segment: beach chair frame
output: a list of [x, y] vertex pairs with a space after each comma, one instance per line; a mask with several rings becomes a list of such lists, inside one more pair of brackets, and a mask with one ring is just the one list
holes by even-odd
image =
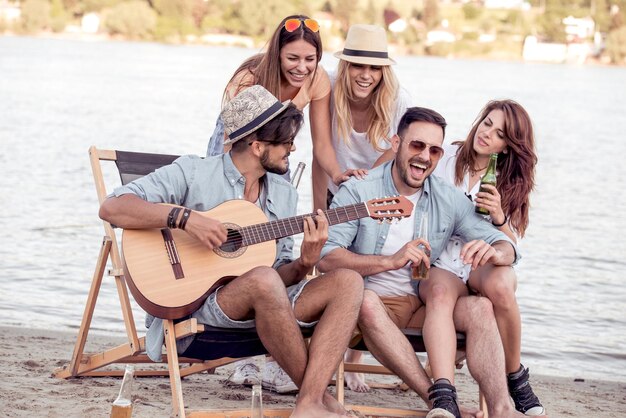
[[[69, 364], [54, 371], [54, 376], [58, 378], [87, 377], [123, 377], [124, 369], [111, 370], [103, 368], [113, 364], [147, 364], [153, 366], [143, 369], [136, 369], [135, 376], [169, 376], [172, 396], [172, 415], [179, 417], [241, 417], [249, 415], [249, 410], [223, 410], [189, 411], [185, 409], [182, 390], [181, 379], [187, 376], [205, 371], [213, 372], [215, 368], [232, 363], [239, 358], [225, 357], [213, 360], [203, 360], [178, 356], [175, 340], [204, 332], [218, 335], [222, 330], [198, 324], [194, 317], [180, 322], [172, 320], [164, 320], [164, 330], [166, 345], [166, 354], [162, 356], [161, 363], [167, 363], [167, 367], [154, 368], [154, 364], [145, 353], [145, 337], [139, 337], [136, 329], [115, 230], [109, 222], [103, 221], [105, 234], [102, 241], [75, 346]], [[114, 278], [121, 307], [127, 342], [98, 353], [85, 353], [85, 347], [99, 293], [106, 271], [107, 276]], [[175, 160], [179, 156], [173, 155], [142, 153], [99, 149], [92, 145], [89, 149], [89, 156], [98, 199], [100, 204], [107, 198], [107, 193], [102, 170], [102, 162], [115, 162], [123, 185]], [[265, 409], [265, 416], [288, 417], [291, 412], [290, 408]], [[251, 332], [243, 330], [242, 335], [249, 340]], [[108, 261], [112, 267], [106, 270]]]

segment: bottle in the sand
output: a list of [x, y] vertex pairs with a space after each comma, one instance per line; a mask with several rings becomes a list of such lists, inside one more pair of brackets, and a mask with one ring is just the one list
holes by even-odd
[[113, 402], [111, 412], [110, 418], [130, 418], [132, 414], [132, 387], [134, 375], [134, 366], [129, 364], [126, 367], [122, 383], [119, 394], [115, 401]]
[[[490, 156], [490, 160], [488, 165], [487, 170], [481, 179], [480, 187], [479, 192], [490, 192], [482, 187], [484, 185], [491, 185], [495, 187], [497, 184], [496, 172], [497, 158], [498, 154], [493, 152]], [[484, 215], [489, 215], [489, 211], [487, 209], [476, 206], [475, 208], [475, 212]]]
[[[415, 280], [424, 280], [428, 279], [429, 269], [423, 261], [416, 265], [412, 265], [412, 278]], [[428, 213], [425, 211], [420, 222], [419, 238], [421, 238], [428, 241]], [[429, 258], [430, 256], [430, 251], [422, 243], [417, 246], [424, 251]]]
[[262, 395], [262, 389], [261, 385], [257, 384], [252, 386], [252, 399], [251, 414], [251, 418], [264, 418], [263, 412]]

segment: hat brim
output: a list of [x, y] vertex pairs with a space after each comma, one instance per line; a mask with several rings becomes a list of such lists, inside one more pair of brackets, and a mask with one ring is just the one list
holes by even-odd
[[382, 66], [395, 65], [396, 61], [390, 58], [382, 58], [362, 56], [355, 56], [345, 55], [342, 51], [338, 51], [333, 54], [334, 58], [335, 57], [342, 60], [353, 63], [367, 65]]
[[279, 107], [275, 111], [262, 115], [258, 117], [248, 124], [248, 127], [241, 132], [238, 132], [236, 136], [232, 137], [229, 136], [224, 142], [224, 145], [232, 144], [241, 139], [249, 135], [259, 129], [277, 116], [284, 111], [288, 107], [292, 100], [288, 100], [281, 103]]

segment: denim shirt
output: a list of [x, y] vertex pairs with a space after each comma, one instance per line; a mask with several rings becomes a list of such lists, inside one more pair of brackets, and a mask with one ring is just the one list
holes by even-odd
[[[134, 194], [147, 201], [155, 203], [169, 203], [183, 206], [196, 211], [207, 211], [228, 200], [243, 199], [245, 183], [245, 179], [233, 164], [229, 153], [203, 159], [197, 156], [190, 155], [179, 157], [170, 165], [162, 167], [151, 173], [113, 191], [113, 195], [117, 197], [126, 194]], [[263, 185], [265, 200], [261, 205], [265, 214], [270, 221], [294, 216], [297, 208], [297, 192], [291, 184], [278, 175], [266, 173]], [[146, 338], [146, 352], [153, 361], [160, 361], [163, 342], [162, 320], [147, 314], [146, 325], [149, 329]], [[290, 236], [278, 240], [276, 251], [277, 256], [273, 267], [277, 268], [292, 261], [294, 239]], [[191, 342], [192, 338], [177, 341], [179, 352], [184, 351]]]
[[[434, 176], [429, 176], [424, 182], [422, 194], [415, 208], [415, 224], [413, 238], [419, 237], [419, 225], [424, 213], [428, 211], [428, 240], [431, 246], [431, 264], [439, 257], [451, 236], [456, 235], [463, 237], [465, 241], [480, 239], [492, 244], [498, 241], [510, 242], [515, 252], [515, 263], [519, 260], [520, 256], [516, 246], [505, 234], [501, 232], [482, 216], [475, 213], [473, 205], [464, 194], [443, 180]], [[329, 229], [328, 239], [321, 253], [322, 257], [337, 248], [344, 248], [356, 254], [367, 255], [380, 255], [389, 231], [389, 223], [385, 222], [380, 223], [372, 218], [363, 218], [336, 225]], [[331, 207], [344, 206], [386, 196], [393, 196], [399, 194], [393, 182], [392, 173], [393, 160], [373, 170], [362, 180], [351, 179], [343, 183], [334, 197]]]
[[218, 155], [224, 153], [224, 134], [225, 130], [223, 121], [221, 117], [222, 116], [218, 116], [214, 130], [214, 131], [210, 138], [208, 143], [206, 157]]

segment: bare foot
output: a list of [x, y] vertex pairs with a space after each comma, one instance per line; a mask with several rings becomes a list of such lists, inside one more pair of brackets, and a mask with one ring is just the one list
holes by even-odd
[[459, 404], [459, 408], [462, 418], [483, 418], [484, 416], [483, 412], [476, 408], [472, 407], [468, 407], [460, 406]]
[[336, 418], [347, 417], [349, 416], [347, 412], [343, 413], [336, 413], [331, 411], [326, 407], [322, 404], [318, 403], [297, 403], [290, 417], [293, 418]]
[[337, 401], [337, 399], [327, 392], [325, 392], [323, 398], [323, 402], [326, 408], [330, 411], [338, 414], [344, 416], [349, 415], [348, 411], [344, 407], [342, 404]]
[[363, 373], [355, 373], [349, 372], [351, 373], [345, 373], [345, 381], [349, 389], [353, 391], [362, 393], [370, 391], [370, 388], [365, 381]]

